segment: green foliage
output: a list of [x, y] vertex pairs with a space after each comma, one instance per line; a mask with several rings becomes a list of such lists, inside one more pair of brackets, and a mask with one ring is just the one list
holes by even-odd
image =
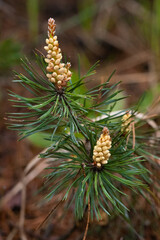
[[146, 42], [151, 48], [156, 57], [158, 57], [159, 59], [160, 53], [160, 49], [159, 45], [160, 37], [160, 7], [159, 0], [155, 0], [152, 2], [148, 0], [143, 0], [145, 1], [141, 1], [144, 9], [143, 19], [142, 17], [137, 17], [137, 20], [135, 17], [135, 19], [137, 22], [137, 27], [139, 28], [143, 35], [143, 37]]
[[95, 15], [97, 7], [94, 0], [84, 0], [80, 1], [78, 5], [79, 9], [79, 14], [80, 22], [82, 22], [82, 25], [84, 29], [89, 30], [91, 29], [93, 21], [93, 19]]
[[37, 41], [38, 33], [38, 24], [39, 8], [39, 1], [37, 0], [31, 1], [33, 0], [27, 0], [27, 8], [28, 16], [29, 30], [30, 40], [31, 38], [32, 42], [36, 42]]
[[[80, 4], [79, 11], [78, 13], [72, 16], [65, 21], [61, 27], [60, 31], [65, 31], [80, 24], [85, 27], [87, 28], [91, 26], [91, 21], [96, 14], [97, 13], [98, 5], [94, 3], [88, 6], [88, 2], [85, 7], [85, 1], [82, 2], [84, 2], [84, 6], [83, 4]], [[95, 2], [93, 0], [89, 0], [87, 1], [91, 1]]]
[[[78, 74], [74, 74], [67, 87], [63, 89], [57, 89], [53, 83], [49, 82], [46, 76], [46, 65], [42, 56], [36, 55], [36, 61], [42, 71], [39, 75], [28, 61], [23, 61], [23, 65], [26, 71], [27, 75], [17, 74], [16, 82], [22, 85], [28, 92], [30, 96], [24, 97], [12, 92], [9, 93], [14, 106], [24, 110], [20, 113], [10, 113], [8, 117], [12, 120], [9, 128], [19, 131], [22, 138], [42, 132], [47, 134], [44, 138], [49, 141], [50, 145], [45, 153], [40, 156], [52, 159], [49, 168], [50, 173], [46, 176], [48, 192], [47, 198], [50, 199], [60, 192], [64, 193], [62, 201], [68, 201], [71, 195], [74, 204], [75, 216], [80, 219], [83, 217], [89, 202], [91, 207], [91, 218], [100, 218], [100, 207], [108, 214], [116, 213], [126, 217], [127, 205], [128, 200], [126, 190], [145, 195], [144, 193], [148, 188], [151, 181], [149, 172], [145, 167], [144, 160], [148, 159], [147, 151], [142, 149], [142, 143], [144, 139], [137, 135], [135, 139], [136, 143], [134, 148], [133, 143], [134, 137], [131, 132], [127, 134], [121, 130], [121, 118], [124, 114], [126, 110], [113, 112], [115, 105], [125, 98], [121, 93], [121, 90], [117, 90], [118, 83], [110, 85], [110, 80], [114, 72], [111, 75], [104, 83], [89, 89], [86, 88], [84, 80], [90, 78], [94, 74], [97, 63], [83, 76], [80, 75], [80, 69]], [[102, 130], [107, 125], [112, 139], [112, 146], [110, 150], [111, 156], [108, 163], [99, 168], [93, 163], [93, 150]], [[131, 118], [135, 120], [135, 111], [133, 109]], [[139, 120], [134, 123], [139, 127], [142, 124]]]
[[52, 142], [47, 140], [50, 135], [49, 133], [39, 132], [37, 133], [36, 133], [32, 135], [29, 136], [28, 139], [33, 145], [41, 148], [45, 148], [49, 146], [51, 143]]
[[[18, 79], [13, 81], [19, 83], [29, 91], [32, 96], [31, 98], [20, 96], [15, 93], [11, 92], [8, 94], [13, 98], [9, 101], [15, 102], [14, 107], [18, 107], [24, 109], [24, 113], [14, 113], [9, 115], [10, 118], [15, 119], [19, 119], [18, 124], [13, 122], [10, 127], [11, 128], [20, 131], [20, 135], [22, 135], [22, 138], [27, 137], [38, 132], [52, 130], [52, 138], [59, 128], [64, 130], [69, 128], [71, 135], [72, 139], [76, 142], [75, 133], [80, 132], [86, 137], [86, 135], [83, 130], [82, 123], [88, 122], [87, 118], [89, 114], [96, 116], [100, 114], [106, 114], [109, 110], [105, 107], [116, 102], [122, 98], [112, 99], [121, 91], [118, 91], [110, 95], [107, 99], [97, 104], [95, 100], [98, 94], [102, 94], [103, 99], [112, 89], [118, 85], [116, 84], [111, 87], [107, 87], [109, 82], [107, 79], [106, 83], [100, 85], [88, 91], [88, 90], [79, 94], [77, 93], [77, 89], [81, 88], [84, 84], [84, 79], [90, 76], [94, 73], [94, 68], [96, 67], [97, 63], [92, 67], [88, 71], [85, 76], [80, 77], [80, 74], [74, 83], [70, 82], [70, 84], [65, 91], [58, 91], [53, 83], [48, 82], [46, 75], [45, 68], [46, 66], [43, 58], [36, 55], [37, 60], [37, 64], [39, 64], [43, 70], [42, 75], [38, 75], [31, 65], [22, 60], [23, 65], [29, 76], [29, 78], [22, 74], [17, 74]], [[88, 103], [89, 101], [93, 102], [92, 107]], [[98, 90], [102, 87], [101, 91]], [[85, 88], [83, 86], [83, 91]]]
[[[85, 131], [88, 137], [87, 142], [88, 140], [89, 145], [85, 145], [83, 141], [77, 138], [78, 144], [71, 139], [69, 135], [63, 134], [57, 144], [48, 149], [48, 151], [41, 156], [53, 159], [53, 164], [51, 161], [51, 167], [48, 169], [52, 170], [48, 177], [48, 183], [52, 184], [54, 181], [54, 185], [51, 188], [47, 198], [51, 198], [62, 190], [64, 193], [64, 199], [66, 200], [72, 191], [72, 197], [75, 202], [75, 216], [78, 218], [82, 218], [88, 203], [88, 198], [90, 199], [91, 205], [91, 217], [96, 216], [99, 220], [99, 208], [101, 208], [108, 214], [114, 212], [125, 215], [127, 208], [123, 203], [123, 197], [127, 195], [123, 191], [124, 187], [127, 187], [134, 191], [138, 190], [145, 186], [143, 182], [139, 179], [146, 177], [146, 181], [148, 181], [146, 168], [142, 164], [143, 158], [139, 156], [135, 158], [134, 151], [130, 146], [127, 150], [125, 138], [122, 139], [121, 133], [117, 138], [118, 132], [115, 135], [115, 130], [113, 126], [110, 126], [110, 131], [113, 138], [112, 140], [113, 146], [111, 152], [111, 158], [108, 163], [100, 169], [94, 166], [92, 156], [93, 152], [93, 148], [99, 136], [98, 132], [99, 128], [93, 131], [86, 126]], [[61, 178], [61, 181], [57, 180]]]
[[157, 82], [156, 86], [151, 87], [151, 88], [144, 93], [142, 103], [139, 107], [139, 110], [142, 112], [146, 112], [147, 108], [151, 107], [152, 103], [157, 99], [158, 99], [158, 97], [160, 93], [160, 84], [158, 83]]
[[160, 49], [159, 45], [160, 37], [160, 5], [158, 0], [155, 0], [153, 6], [153, 11], [152, 22], [152, 26], [151, 30], [152, 28], [151, 42], [151, 46], [153, 50], [158, 57], [160, 56]]
[[[75, 83], [71, 84], [68, 87], [65, 92], [61, 91], [57, 91], [54, 85], [48, 81], [45, 75], [46, 74], [45, 69], [46, 65], [42, 57], [40, 59], [37, 55], [37, 62], [43, 70], [43, 75], [39, 76], [29, 63], [29, 65], [23, 60], [23, 65], [29, 76], [28, 78], [22, 74], [17, 74], [18, 79], [14, 80], [14, 82], [18, 82], [30, 92], [33, 98], [27, 98], [16, 94], [11, 92], [9, 94], [13, 99], [10, 100], [15, 103], [14, 107], [19, 107], [24, 109], [25, 111], [19, 115], [15, 113], [9, 116], [13, 119], [24, 119], [16, 123], [11, 124], [11, 128], [16, 130], [20, 130], [24, 137], [30, 136], [32, 134], [43, 131], [52, 129], [52, 135], [54, 135], [59, 127], [64, 128], [70, 127], [71, 133], [71, 137], [75, 140], [74, 132], [83, 131], [81, 125], [81, 120], [79, 116], [87, 115], [91, 110], [85, 106], [87, 100], [95, 97], [88, 93], [82, 94], [75, 94], [76, 89], [84, 84], [83, 79], [92, 75], [94, 68], [96, 64], [88, 71], [86, 75], [78, 79]], [[83, 99], [83, 106], [79, 103], [79, 99]], [[29, 111], [26, 113], [26, 109]]]
[[7, 69], [18, 63], [19, 63], [20, 56], [21, 56], [20, 52], [21, 46], [18, 42], [16, 42], [12, 39], [7, 39], [0, 42], [0, 72], [2, 72]]

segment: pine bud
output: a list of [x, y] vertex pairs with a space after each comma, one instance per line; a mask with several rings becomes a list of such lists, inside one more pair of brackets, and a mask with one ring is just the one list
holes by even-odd
[[46, 39], [46, 44], [49, 44], [49, 39]]
[[48, 23], [48, 36], [49, 38], [54, 36], [56, 24], [55, 25], [55, 20], [53, 18], [49, 18]]
[[58, 46], [58, 41], [56, 41], [58, 40], [54, 41], [54, 46]]
[[124, 114], [121, 121], [122, 121], [121, 127], [121, 131], [125, 133], [126, 134], [130, 132], [131, 130], [131, 123], [132, 119], [131, 118], [131, 114], [128, 112], [125, 113], [127, 114]]
[[57, 48], [57, 46], [54, 46], [53, 49], [54, 51], [58, 51]]
[[55, 62], [56, 66], [57, 65], [60, 63], [60, 59], [57, 59]]
[[51, 58], [52, 56], [49, 54], [47, 54], [47, 58]]
[[102, 166], [100, 165], [107, 164], [108, 162], [108, 160], [111, 154], [110, 154], [109, 150], [111, 147], [111, 139], [109, 134], [109, 130], [105, 127], [104, 126], [103, 132], [100, 137], [95, 146], [93, 152], [93, 156], [94, 164], [99, 168]]
[[55, 83], [55, 78], [52, 77], [50, 80], [51, 82]]
[[48, 46], [44, 46], [44, 48], [47, 52], [49, 50]]
[[60, 85], [61, 85], [62, 81], [58, 81], [57, 84]]
[[53, 58], [54, 57], [56, 56], [56, 52], [54, 50], [52, 53]]
[[53, 72], [52, 75], [53, 77], [57, 77], [57, 73], [55, 72]]
[[48, 63], [51, 61], [47, 58], [45, 58], [45, 62]]
[[48, 44], [48, 48], [51, 49], [53, 48], [53, 45], [52, 44]]
[[51, 37], [50, 36], [49, 41], [52, 45], [53, 41], [53, 38]]

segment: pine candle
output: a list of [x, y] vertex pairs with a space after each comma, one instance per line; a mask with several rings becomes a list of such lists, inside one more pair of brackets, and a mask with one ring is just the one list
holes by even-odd
[[122, 120], [121, 131], [125, 133], [126, 134], [130, 132], [131, 130], [131, 123], [132, 119], [131, 118], [131, 114], [128, 112], [127, 111], [125, 115], [123, 115]]
[[52, 17], [48, 21], [48, 37], [46, 40], [46, 44], [48, 45], [43, 48], [47, 51], [47, 57], [46, 55], [45, 61], [48, 65], [46, 69], [47, 69], [48, 73], [46, 75], [50, 82], [53, 82], [57, 88], [61, 89], [61, 88], [66, 86], [68, 81], [71, 79], [71, 75], [72, 75], [71, 71], [69, 69], [71, 66], [72, 65], [68, 62], [65, 64], [61, 62], [62, 58], [61, 48], [60, 50], [59, 45], [57, 38], [57, 36], [55, 36], [55, 30], [56, 26], [55, 21]]
[[93, 157], [94, 163], [97, 167], [101, 167], [103, 164], [107, 164], [108, 162], [108, 160], [110, 156], [111, 155], [109, 150], [111, 147], [111, 137], [110, 137], [108, 128], [104, 127], [103, 132], [100, 137], [96, 144], [96, 146], [94, 148], [93, 153]]

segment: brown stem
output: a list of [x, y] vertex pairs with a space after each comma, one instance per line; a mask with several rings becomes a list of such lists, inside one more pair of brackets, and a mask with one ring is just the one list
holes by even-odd
[[132, 147], [134, 150], [135, 146], [135, 126], [134, 122], [132, 122], [132, 126], [133, 138], [133, 143]]
[[83, 238], [83, 240], [86, 240], [86, 235], [87, 237], [88, 230], [90, 219], [90, 198], [88, 198], [88, 206], [87, 217], [87, 221], [85, 231]]
[[[87, 221], [85, 230], [83, 238], [83, 240], [86, 240], [86, 235], [87, 237], [88, 230], [90, 219], [90, 197], [88, 197], [88, 206], [87, 217]], [[84, 166], [85, 168], [85, 166], [83, 163], [82, 166], [84, 177], [86, 177]], [[86, 187], [88, 190], [88, 185], [86, 181]]]
[[35, 230], [36, 230], [36, 231], [40, 229], [49, 218], [56, 209], [63, 201], [63, 199], [61, 199], [54, 208], [53, 207], [49, 213], [45, 218], [38, 226]]
[[[57, 208], [64, 200], [64, 198], [62, 198], [57, 204], [54, 208], [51, 209], [51, 210], [47, 215], [44, 220], [40, 223], [36, 229], [37, 230], [39, 230], [49, 218]], [[81, 169], [80, 168], [73, 180], [74, 181], [75, 181], [79, 174]]]

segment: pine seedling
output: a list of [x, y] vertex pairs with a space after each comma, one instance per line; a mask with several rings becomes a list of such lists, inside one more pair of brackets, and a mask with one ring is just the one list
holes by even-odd
[[[56, 35], [55, 37], [56, 25], [54, 19], [50, 18], [48, 21], [48, 37], [46, 40], [47, 46], [44, 47], [47, 52], [46, 57], [36, 55], [36, 61], [39, 67], [39, 71], [36, 71], [28, 60], [22, 60], [23, 65], [28, 75], [17, 74], [16, 82], [20, 83], [29, 93], [31, 97], [24, 97], [12, 92], [8, 93], [12, 97], [11, 101], [15, 102], [14, 106], [24, 109], [24, 112], [8, 114], [11, 121], [10, 128], [18, 131], [22, 138], [26, 137], [37, 132], [47, 132], [49, 135], [48, 140], [52, 142], [44, 154], [41, 154], [40, 157], [51, 159], [48, 169], [49, 173], [46, 177], [47, 182], [46, 186], [48, 193], [46, 198], [50, 199], [61, 192], [64, 193], [61, 202], [68, 202], [67, 206], [74, 205], [74, 210], [76, 219], [82, 219], [87, 211], [87, 223], [84, 238], [85, 240], [87, 232], [89, 221], [95, 218], [101, 220], [100, 209], [109, 215], [118, 214], [122, 216], [127, 220], [126, 215], [128, 208], [128, 201], [126, 188], [136, 194], [144, 194], [148, 189], [151, 182], [151, 178], [150, 173], [146, 167], [144, 162], [149, 155], [146, 150], [144, 153], [138, 133], [133, 134], [131, 126], [133, 119], [135, 126], [141, 123], [136, 120], [136, 112], [134, 109], [126, 113], [126, 111], [113, 112], [114, 105], [123, 99], [118, 97], [120, 90], [116, 90], [119, 83], [110, 86], [110, 80], [113, 74], [103, 83], [90, 89], [84, 88], [81, 92], [77, 93], [81, 86], [85, 85], [85, 79], [91, 77], [97, 64], [91, 67], [87, 73], [81, 77], [79, 72], [77, 79], [75, 79], [70, 70], [70, 63], [63, 63], [63, 59], [60, 47]], [[72, 197], [71, 203], [67, 201]], [[37, 73], [41, 70], [41, 74]], [[133, 138], [135, 142], [133, 145]]]

